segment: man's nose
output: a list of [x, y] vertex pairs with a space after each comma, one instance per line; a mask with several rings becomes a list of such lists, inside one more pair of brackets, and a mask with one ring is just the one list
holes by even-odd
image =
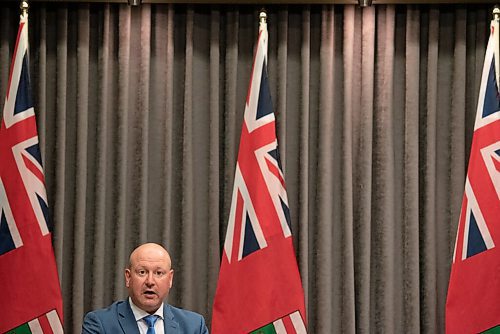
[[151, 272], [149, 272], [146, 277], [145, 283], [149, 285], [155, 284], [154, 283], [154, 274]]

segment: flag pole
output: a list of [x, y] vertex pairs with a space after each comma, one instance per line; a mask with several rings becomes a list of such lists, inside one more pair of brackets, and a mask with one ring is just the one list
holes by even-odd
[[495, 63], [495, 76], [497, 84], [497, 89], [500, 93], [500, 84], [499, 86], [500, 80], [500, 39], [499, 41], [500, 35], [500, 5], [495, 5], [492, 12], [493, 16], [492, 24], [493, 26], [493, 32], [494, 36], [493, 36], [495, 43], [494, 53]]

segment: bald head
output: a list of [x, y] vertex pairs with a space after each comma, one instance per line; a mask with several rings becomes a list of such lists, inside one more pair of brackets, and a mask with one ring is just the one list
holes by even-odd
[[154, 243], [146, 243], [141, 245], [134, 249], [129, 258], [129, 262], [128, 266], [129, 270], [133, 265], [139, 261], [144, 260], [152, 260], [156, 261], [161, 260], [168, 264], [168, 269], [171, 270], [171, 259], [169, 254], [165, 248], [158, 244]]
[[125, 279], [128, 290], [133, 303], [140, 308], [145, 311], [152, 314], [159, 308], [166, 297], [167, 297], [173, 282], [173, 271], [171, 268], [171, 259], [167, 251], [161, 245], [153, 243], [146, 243], [136, 248], [130, 255], [128, 268], [125, 269]]

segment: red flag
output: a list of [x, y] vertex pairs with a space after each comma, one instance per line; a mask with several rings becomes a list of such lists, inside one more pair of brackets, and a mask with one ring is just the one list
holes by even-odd
[[212, 334], [230, 334], [249, 333], [271, 329], [282, 330], [278, 333], [306, 333], [306, 317], [303, 291], [292, 242], [288, 202], [278, 151], [274, 116], [267, 76], [267, 43], [268, 37], [266, 24], [261, 22], [259, 36], [247, 98], [242, 129], [229, 219], [218, 283], [213, 307]]
[[49, 228], [47, 199], [34, 111], [31, 95], [28, 67], [28, 21], [27, 14], [22, 14], [10, 74], [0, 130], [0, 283], [2, 289], [0, 300], [0, 333], [63, 333], [62, 324], [62, 301], [56, 265], [51, 240], [51, 234]]
[[479, 333], [490, 329], [495, 332], [500, 329], [500, 304], [498, 300], [500, 293], [500, 152], [500, 102], [498, 86], [499, 61], [498, 34], [498, 24], [492, 21], [492, 27], [485, 58], [479, 95], [475, 126], [467, 175], [450, 277], [446, 307], [446, 333]]

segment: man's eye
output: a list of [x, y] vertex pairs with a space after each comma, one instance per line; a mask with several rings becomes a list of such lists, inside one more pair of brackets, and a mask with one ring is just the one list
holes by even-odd
[[144, 276], [146, 273], [146, 271], [144, 270], [140, 270], [137, 272], [140, 276]]
[[162, 271], [158, 271], [154, 274], [158, 277], [163, 277], [165, 274], [166, 273]]

